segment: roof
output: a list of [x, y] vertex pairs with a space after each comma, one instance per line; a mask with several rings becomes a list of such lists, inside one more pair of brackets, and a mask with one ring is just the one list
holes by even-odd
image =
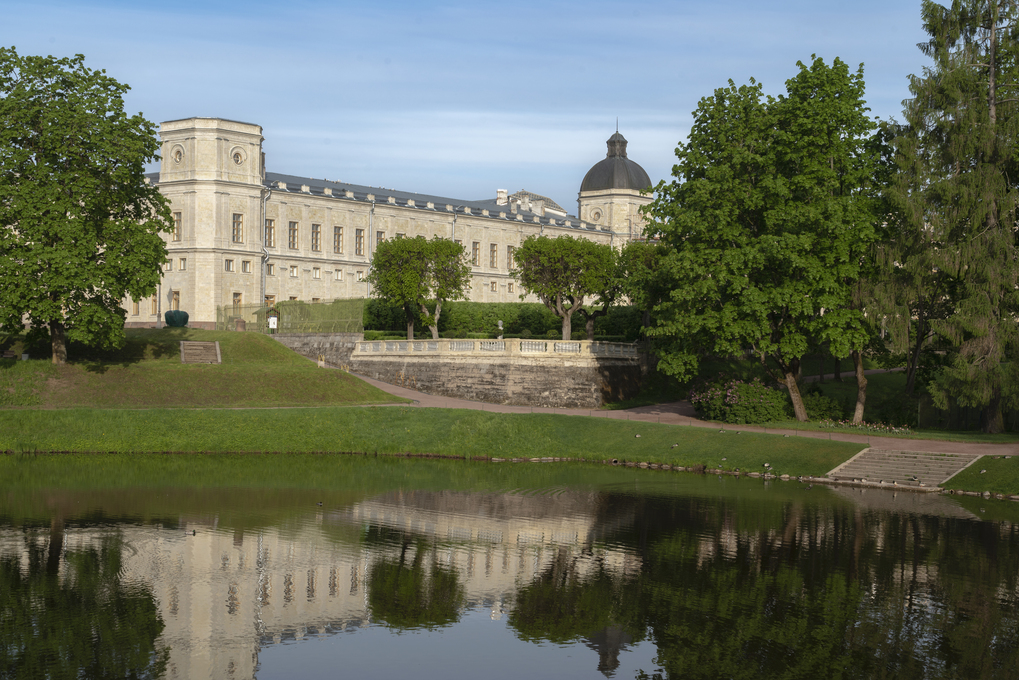
[[652, 186], [650, 178], [641, 166], [628, 158], [626, 152], [627, 140], [617, 131], [606, 141], [608, 149], [606, 158], [594, 165], [583, 178], [580, 192], [618, 189], [643, 190]]

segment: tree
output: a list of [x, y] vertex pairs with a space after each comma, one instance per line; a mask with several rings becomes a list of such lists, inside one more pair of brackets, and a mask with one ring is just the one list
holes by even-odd
[[[403, 306], [407, 322], [407, 339], [413, 340], [415, 322], [419, 311], [428, 322], [434, 340], [438, 338], [438, 325], [443, 302], [450, 300], [465, 299], [471, 275], [470, 267], [466, 262], [463, 246], [447, 239], [436, 236], [430, 241], [418, 236], [411, 239], [401, 238], [381, 242], [375, 251], [368, 276], [374, 295]], [[427, 304], [430, 299], [435, 301], [434, 311], [430, 311]]]
[[590, 241], [586, 239], [563, 236], [554, 239], [542, 236], [530, 236], [514, 252], [515, 270], [511, 273], [519, 279], [524, 292], [521, 299], [528, 293], [536, 295], [546, 307], [562, 320], [562, 338], [570, 341], [572, 334], [572, 317], [588, 299], [604, 308], [601, 312], [582, 312], [587, 320], [588, 340], [593, 339], [593, 325], [595, 317], [604, 313], [618, 294], [618, 278], [616, 274], [616, 253], [611, 246]]
[[912, 221], [912, 232], [922, 230], [930, 235], [930, 246], [914, 258], [925, 272], [935, 272], [954, 284], [952, 311], [945, 319], [933, 318], [934, 330], [957, 346], [956, 354], [929, 387], [936, 404], [945, 409], [951, 396], [964, 406], [983, 407], [982, 430], [990, 433], [1003, 431], [1002, 405], [1017, 400], [1017, 362], [1012, 359], [1019, 350], [1019, 331], [1015, 321], [1019, 308], [1019, 254], [1016, 242], [1019, 161], [1014, 150], [1019, 142], [1019, 4], [1013, 0], [954, 0], [949, 9], [928, 0], [922, 6], [923, 25], [930, 39], [919, 47], [935, 63], [910, 80], [911, 99], [905, 102], [904, 116], [907, 124], [898, 142], [907, 162], [921, 165], [920, 182], [897, 186], [896, 199]]
[[14, 48], [0, 48], [0, 328], [21, 332], [26, 318], [31, 326], [29, 341], [49, 335], [54, 364], [66, 361], [68, 339], [104, 348], [122, 345], [125, 313], [120, 303], [127, 295], [137, 300], [155, 293], [167, 251], [160, 233], [172, 230], [169, 203], [144, 177], [145, 164], [157, 158], [155, 126], [140, 115], [126, 116], [122, 96], [129, 88], [101, 72], [86, 68], [82, 54], [71, 58], [19, 56]]
[[797, 420], [808, 419], [796, 382], [802, 356], [812, 342], [827, 342], [838, 357], [867, 342], [862, 310], [852, 307], [851, 283], [858, 279], [864, 252], [874, 238], [872, 205], [861, 192], [872, 179], [875, 160], [866, 148], [873, 125], [866, 113], [862, 67], [854, 75], [839, 58], [830, 67], [816, 57], [809, 67], [799, 62], [800, 72], [787, 82], [786, 96], [764, 99], [761, 86], [754, 81], [738, 88], [732, 83], [700, 102], [687, 144], [679, 146], [672, 184], [659, 183], [656, 199], [646, 210], [651, 223], [648, 232], [673, 251], [664, 261], [673, 284], [669, 299], [662, 304], [653, 334], [670, 340], [658, 364], [666, 372], [684, 380], [695, 375], [700, 355], [711, 353], [724, 356], [754, 354], [768, 369], [767, 358], [779, 368], [773, 376], [788, 388]]

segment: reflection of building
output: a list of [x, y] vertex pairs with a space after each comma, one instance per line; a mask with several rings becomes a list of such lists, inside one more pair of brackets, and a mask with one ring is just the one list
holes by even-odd
[[[67, 530], [63, 546], [69, 550], [99, 542], [105, 531], [119, 531], [124, 541], [124, 582], [144, 584], [152, 591], [165, 626], [160, 642], [171, 650], [167, 678], [218, 677], [252, 678], [261, 646], [366, 626], [371, 621], [366, 576], [378, 560], [393, 560], [402, 551], [399, 543], [366, 545], [362, 540], [365, 527], [380, 527], [414, 539], [410, 551], [425, 550], [424, 561], [456, 571], [469, 606], [489, 608], [492, 619], [499, 619], [512, 604], [515, 592], [567, 552], [580, 575], [601, 567], [621, 576], [635, 574], [640, 565], [635, 555], [595, 544], [595, 494], [565, 493], [554, 497], [488, 494], [419, 493], [390, 495], [333, 511], [323, 511], [287, 527], [274, 527], [253, 532], [223, 530], [208, 521], [182, 521], [179, 529], [125, 525], [117, 529]], [[23, 538], [21, 531], [0, 531], [0, 553], [21, 549]]]
[[548, 198], [524, 190], [513, 194], [501, 189], [490, 199], [464, 200], [266, 172], [261, 126], [212, 118], [192, 118], [163, 123], [159, 129], [162, 142], [160, 171], [150, 176], [171, 203], [176, 230], [166, 237], [170, 251], [159, 296], [151, 301], [125, 301], [129, 324], [149, 325], [155, 318], [156, 308], [188, 310], [193, 327], [216, 321], [216, 306], [259, 304], [264, 300], [326, 300], [367, 297], [369, 292], [365, 278], [375, 246], [384, 239], [419, 236], [451, 238], [462, 243], [471, 262], [473, 277], [469, 299], [477, 301], [519, 301], [520, 289], [511, 276], [513, 250], [529, 235], [578, 236], [619, 246], [642, 233], [642, 222], [635, 208], [652, 200], [638, 192], [652, 184], [640, 166], [626, 158], [626, 141], [617, 131], [608, 141], [609, 155], [590, 170], [579, 193], [579, 219]]

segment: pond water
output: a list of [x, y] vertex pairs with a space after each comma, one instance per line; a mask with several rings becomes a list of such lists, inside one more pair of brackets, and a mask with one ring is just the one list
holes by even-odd
[[1019, 514], [1013, 505], [996, 501], [841, 488], [578, 464], [502, 464], [328, 456], [0, 457], [0, 677], [319, 678], [323, 677], [526, 678], [1019, 678]]

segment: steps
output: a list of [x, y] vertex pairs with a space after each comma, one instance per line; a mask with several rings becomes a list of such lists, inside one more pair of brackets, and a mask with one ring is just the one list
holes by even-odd
[[221, 363], [221, 356], [218, 342], [180, 341], [180, 354], [181, 362], [190, 364], [199, 363], [217, 364]]
[[973, 454], [943, 453], [866, 449], [859, 454], [826, 475], [833, 480], [897, 486], [933, 488], [943, 483], [981, 456]]

